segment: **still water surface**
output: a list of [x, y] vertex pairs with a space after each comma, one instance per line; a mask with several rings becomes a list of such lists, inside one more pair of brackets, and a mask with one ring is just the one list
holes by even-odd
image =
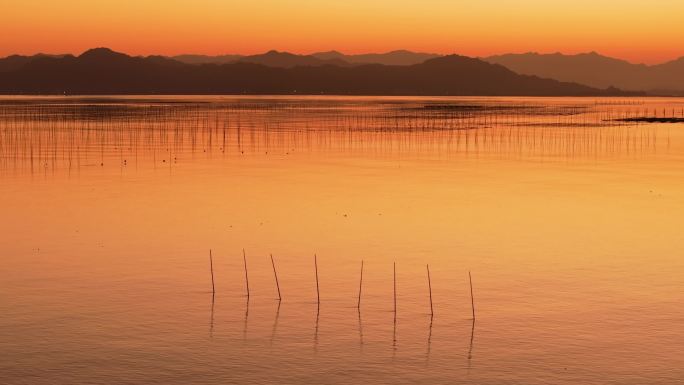
[[[356, 98], [222, 98], [218, 97], [40, 98], [13, 97], [0, 100], [0, 382], [4, 384], [442, 383], [491, 384], [675, 384], [684, 382], [684, 259], [684, 124], [625, 124], [615, 119], [638, 116], [681, 116], [684, 99]], [[476, 319], [473, 323], [467, 272], [472, 271]], [[212, 296], [208, 249], [212, 249], [216, 294]], [[430, 267], [434, 314], [431, 318], [426, 264]], [[317, 306], [314, 253], [317, 257], [321, 303]], [[393, 265], [396, 261], [397, 312], [393, 311]], [[279, 303], [270, 256], [276, 264], [282, 299]], [[357, 311], [361, 260], [364, 264], [361, 306]], [[250, 294], [247, 298], [242, 249], [247, 259]]]

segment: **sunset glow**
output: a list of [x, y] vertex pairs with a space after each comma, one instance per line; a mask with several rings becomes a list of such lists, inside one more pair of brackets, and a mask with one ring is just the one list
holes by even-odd
[[523, 384], [528, 385], [681, 384], [684, 377], [684, 289], [684, 162], [684, 0], [0, 0], [0, 214], [0, 342], [0, 385], [110, 384], [153, 385]]
[[135, 55], [197, 53], [203, 54], [258, 53], [273, 49], [302, 53], [335, 49], [348, 53], [374, 52], [401, 49], [439, 53], [456, 53], [472, 56], [528, 51], [573, 53], [593, 51], [635, 62], [656, 63], [684, 56], [680, 43], [684, 37], [680, 16], [684, 13], [684, 2], [675, 0], [648, 1], [644, 0], [604, 1], [572, 0], [547, 1], [537, 0], [464, 1], [430, 0], [417, 1], [409, 0], [344, 1], [278, 0], [253, 2], [208, 0], [89, 1], [71, 0], [49, 2], [34, 0], [3, 0], [0, 16], [0, 33], [3, 37], [0, 55], [46, 53], [79, 53], [89, 48], [103, 46]]

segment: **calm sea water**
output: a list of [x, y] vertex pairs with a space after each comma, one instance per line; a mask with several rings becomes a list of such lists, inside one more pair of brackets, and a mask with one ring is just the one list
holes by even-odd
[[[265, 384], [373, 383], [498, 384], [684, 384], [684, 237], [684, 124], [636, 124], [617, 121], [628, 116], [681, 116], [684, 99], [352, 98], [252, 98], [156, 97], [36, 98], [14, 97], [0, 100], [0, 384]], [[472, 275], [476, 320], [472, 317], [468, 272]], [[209, 254], [212, 250], [216, 294], [212, 295]], [[283, 301], [278, 301], [271, 254], [277, 271]], [[430, 310], [427, 264], [430, 269], [434, 316]], [[250, 296], [246, 296], [243, 248], [246, 257]], [[357, 310], [361, 261], [364, 267], [360, 306]], [[318, 306], [314, 254], [317, 258], [320, 298]], [[396, 267], [396, 314], [394, 308], [393, 263]]]

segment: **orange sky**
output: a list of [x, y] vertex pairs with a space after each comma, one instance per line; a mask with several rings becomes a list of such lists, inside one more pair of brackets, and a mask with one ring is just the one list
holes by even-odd
[[135, 55], [192, 53], [211, 54], [234, 53], [257, 53], [272, 49], [303, 53], [334, 49], [348, 53], [356, 53], [400, 49], [481, 56], [500, 53], [536, 51], [572, 53], [594, 51], [636, 62], [656, 63], [684, 56], [684, 27], [680, 17], [684, 14], [684, 0], [331, 0], [79, 0], [0, 0], [0, 55], [45, 53], [79, 53], [89, 48], [103, 46]]

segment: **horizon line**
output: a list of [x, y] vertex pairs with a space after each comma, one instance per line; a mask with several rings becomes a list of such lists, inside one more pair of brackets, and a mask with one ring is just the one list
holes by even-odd
[[99, 46], [86, 49], [77, 54], [66, 52], [52, 53], [44, 51], [29, 53], [15, 53], [0, 57], [1, 60], [13, 56], [29, 56], [41, 55], [60, 56], [71, 55], [77, 57], [84, 53], [94, 49], [108, 49], [115, 52], [125, 54], [132, 57], [143, 57], [158, 56], [170, 58], [181, 56], [202, 56], [209, 57], [232, 56], [249, 56], [262, 55], [271, 52], [286, 53], [301, 56], [310, 56], [321, 53], [336, 52], [346, 56], [350, 56], [371, 55], [375, 54], [379, 55], [397, 52], [409, 52], [415, 54], [422, 54], [444, 56], [453, 55], [457, 55], [480, 59], [485, 59], [496, 56], [536, 54], [541, 56], [556, 55], [570, 56], [589, 55], [593, 54], [604, 57], [623, 61], [633, 65], [655, 66], [664, 64], [679, 60], [684, 59], [684, 55], [658, 62], [651, 63], [641, 62], [635, 62], [615, 56], [606, 55], [595, 50], [571, 53], [567, 53], [560, 51], [551, 52], [529, 51], [522, 52], [518, 51], [490, 54], [486, 56], [472, 56], [465, 54], [454, 52], [449, 53], [437, 52], [415, 51], [403, 48], [361, 53], [347, 53], [336, 49], [320, 50], [304, 53], [286, 50], [272, 49], [257, 53], [218, 53], [214, 54], [202, 53], [193, 53], [189, 52], [176, 54], [160, 54], [156, 53], [138, 54], [132, 54], [125, 51], [112, 48], [105, 46]]

